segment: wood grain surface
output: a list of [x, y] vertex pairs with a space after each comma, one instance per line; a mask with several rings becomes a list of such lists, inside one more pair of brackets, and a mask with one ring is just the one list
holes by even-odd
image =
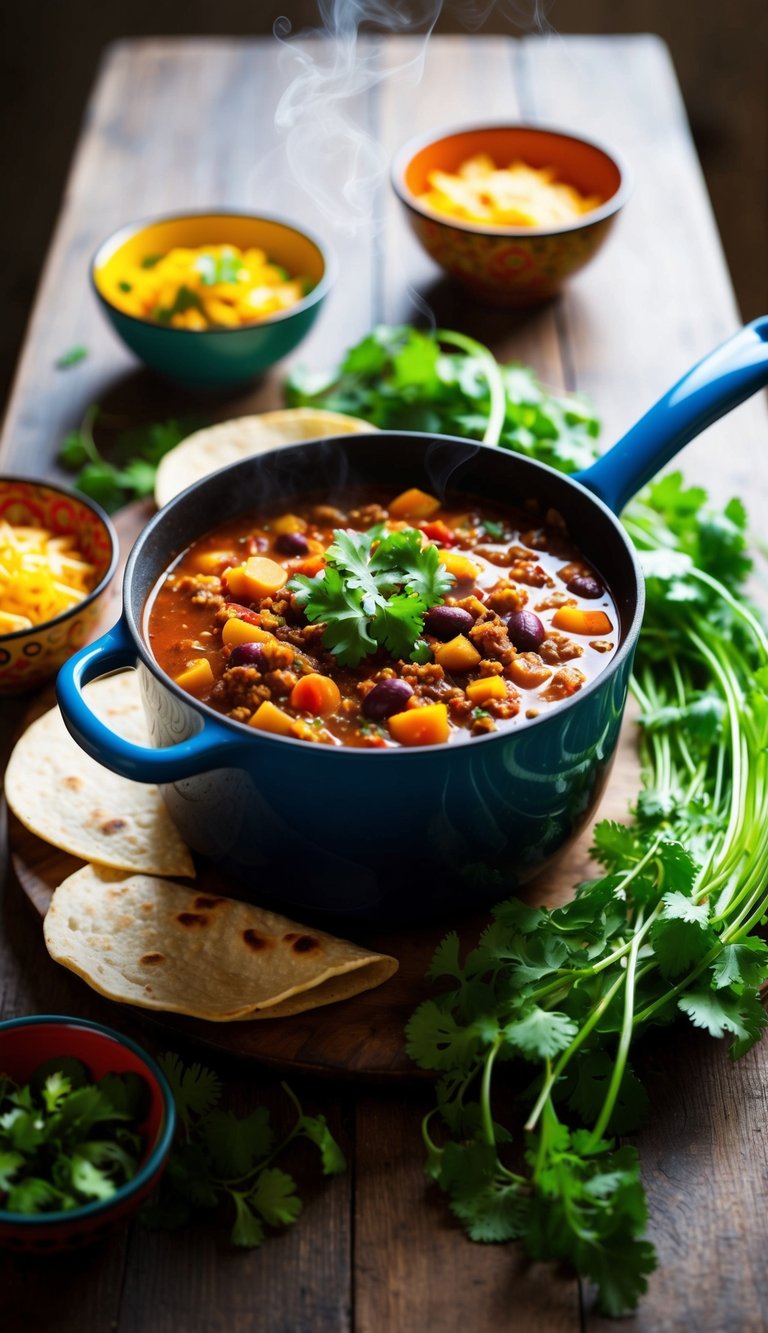
[[[378, 78], [343, 108], [353, 124], [374, 134], [386, 157], [410, 134], [448, 122], [520, 115], [611, 140], [632, 163], [635, 192], [606, 247], [559, 301], [525, 315], [483, 310], [455, 291], [417, 248], [382, 177], [374, 203], [377, 226], [350, 236], [281, 173], [274, 107], [296, 68], [276, 60], [273, 43], [199, 39], [125, 42], [108, 51], [87, 117], [7, 415], [0, 462], [5, 471], [56, 476], [56, 445], [95, 400], [114, 417], [136, 421], [194, 413], [208, 421], [278, 404], [282, 366], [248, 395], [189, 402], [139, 370], [103, 325], [86, 285], [86, 261], [106, 232], [128, 219], [173, 207], [229, 205], [294, 213], [336, 241], [342, 275], [314, 332], [292, 359], [324, 369], [377, 320], [430, 319], [483, 337], [501, 359], [530, 363], [550, 385], [589, 392], [604, 420], [606, 444], [621, 433], [688, 365], [738, 326], [735, 305], [667, 52], [654, 37], [510, 40], [479, 37], [434, 39], [428, 46], [420, 86], [403, 66], [415, 53], [408, 39], [387, 39], [368, 48]], [[323, 1110], [350, 1156], [350, 1172], [311, 1191], [301, 1224], [255, 1253], [238, 1254], [205, 1228], [159, 1237], [135, 1225], [97, 1252], [46, 1266], [0, 1260], [5, 1328], [77, 1331], [263, 1330], [267, 1333], [440, 1333], [605, 1329], [592, 1310], [593, 1295], [565, 1272], [526, 1264], [515, 1247], [472, 1247], [452, 1221], [442, 1198], [425, 1188], [418, 1120], [431, 1103], [424, 1087], [354, 1088], [291, 1077], [310, 1110]], [[681, 1027], [646, 1042], [639, 1055], [654, 1111], [638, 1140], [650, 1202], [649, 1231], [661, 1263], [637, 1315], [622, 1325], [633, 1333], [717, 1333], [765, 1328], [768, 1303], [760, 1206], [768, 1172], [765, 1046], [731, 1066], [721, 1046]], [[115, 1011], [46, 957], [36, 915], [10, 880], [0, 903], [0, 1012], [71, 1012], [115, 1023]], [[720, 501], [740, 491], [757, 519], [767, 510], [765, 405], [753, 399], [690, 445], [681, 460], [689, 479], [706, 483]], [[283, 1097], [270, 1074], [222, 1055], [217, 1062], [240, 1106], [262, 1097], [279, 1110]], [[77, 342], [89, 346], [89, 358], [67, 372], [54, 369], [57, 356]], [[155, 1051], [165, 1044], [125, 1009], [119, 1023]], [[562, 867], [543, 892], [566, 892], [584, 870], [579, 861]], [[7, 708], [1, 721], [4, 741], [19, 723]], [[200, 1048], [175, 1035], [173, 1045], [186, 1054]]]

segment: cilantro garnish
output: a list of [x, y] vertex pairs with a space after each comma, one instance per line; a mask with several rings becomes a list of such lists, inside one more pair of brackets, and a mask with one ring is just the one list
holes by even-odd
[[309, 1140], [319, 1151], [322, 1174], [337, 1175], [346, 1169], [345, 1159], [323, 1116], [308, 1116], [287, 1084], [281, 1084], [295, 1111], [295, 1120], [288, 1134], [277, 1140], [268, 1109], [264, 1105], [241, 1117], [221, 1107], [222, 1085], [215, 1073], [196, 1064], [186, 1068], [176, 1054], [167, 1054], [159, 1061], [171, 1085], [181, 1128], [156, 1198], [143, 1211], [142, 1218], [147, 1226], [171, 1229], [186, 1224], [197, 1214], [224, 1204], [229, 1210], [232, 1244], [252, 1249], [266, 1240], [266, 1228], [283, 1228], [292, 1225], [301, 1214], [302, 1204], [294, 1177], [274, 1164], [299, 1137]]
[[433, 543], [422, 546], [422, 533], [409, 528], [389, 533], [379, 525], [366, 532], [337, 529], [325, 554], [326, 566], [321, 574], [313, 578], [298, 574], [286, 585], [311, 622], [324, 622], [323, 640], [341, 665], [355, 665], [381, 647], [395, 658], [423, 661], [426, 644], [421, 638], [426, 610], [442, 601], [455, 580], [439, 562], [438, 549]]
[[[77, 473], [74, 481], [75, 487], [95, 500], [111, 513], [133, 500], [150, 495], [154, 487], [157, 465], [162, 457], [200, 423], [170, 420], [127, 428], [121, 419], [115, 428], [114, 419], [93, 404], [87, 411], [79, 428], [67, 434], [59, 450], [59, 462], [66, 468]], [[105, 436], [111, 437], [109, 448], [110, 458], [105, 457], [96, 443], [94, 433], [97, 424], [103, 428]]]
[[137, 1173], [142, 1150], [142, 1139], [135, 1129], [147, 1090], [140, 1076], [111, 1074], [93, 1083], [87, 1069], [77, 1060], [70, 1058], [45, 1062], [25, 1085], [18, 1085], [7, 1076], [0, 1075], [0, 1208], [13, 1213], [34, 1214], [75, 1209], [98, 1200], [106, 1200]]
[[85, 346], [77, 345], [69, 349], [58, 357], [55, 363], [56, 368], [61, 369], [69, 368], [77, 364], [83, 360], [88, 356], [88, 350]]
[[168, 324], [175, 315], [185, 313], [192, 308], [204, 314], [204, 307], [200, 296], [192, 289], [183, 284], [178, 289], [172, 303], [167, 306], [158, 305], [152, 310], [151, 315], [154, 320], [162, 324]]
[[243, 267], [243, 259], [233, 252], [226, 250], [217, 255], [206, 253], [199, 256], [194, 262], [193, 266], [200, 275], [201, 282], [206, 286], [211, 286], [224, 283], [229, 284], [237, 282]]

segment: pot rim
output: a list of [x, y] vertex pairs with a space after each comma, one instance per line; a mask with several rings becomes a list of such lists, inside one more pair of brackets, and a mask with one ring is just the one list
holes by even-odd
[[[436, 745], [402, 746], [384, 751], [393, 763], [395, 755], [405, 762], [404, 756], [453, 752], [468, 750], [475, 754], [479, 745], [509, 741], [535, 728], [560, 725], [564, 713], [572, 710], [609, 682], [634, 650], [642, 623], [645, 603], [644, 577], [637, 552], [619, 519], [603, 501], [574, 477], [528, 457], [481, 442], [458, 437], [422, 432], [377, 430], [376, 441], [388, 438], [448, 442], [466, 449], [489, 451], [496, 456], [555, 477], [571, 486], [592, 504], [620, 537], [630, 561], [636, 588], [633, 611], [618, 649], [611, 661], [576, 694], [556, 704], [536, 718], [524, 720], [523, 726], [506, 728], [475, 737], [461, 746], [449, 741]], [[205, 726], [207, 720], [232, 732], [232, 741], [242, 744], [245, 738], [270, 745], [289, 745], [305, 753], [349, 756], [341, 762], [380, 762], [381, 750], [347, 745], [309, 745], [298, 738], [274, 735], [254, 729], [221, 713], [182, 689], [162, 668], [151, 653], [141, 627], [134, 617], [129, 595], [132, 582], [145, 542], [167, 520], [177, 504], [194, 493], [202, 494], [214, 479], [252, 465], [254, 458], [267, 459], [275, 453], [301, 448], [349, 443], [349, 436], [330, 436], [311, 441], [297, 441], [235, 462], [199, 480], [177, 495], [155, 514], [142, 531], [129, 554], [123, 578], [123, 618], [141, 661], [156, 679], [175, 696], [199, 713]], [[148, 601], [157, 585], [156, 581], [140, 612], [143, 621]], [[164, 566], [166, 572], [179, 557], [180, 550]], [[353, 437], [358, 446], [368, 437], [362, 433]], [[203, 528], [201, 536], [216, 524]]]

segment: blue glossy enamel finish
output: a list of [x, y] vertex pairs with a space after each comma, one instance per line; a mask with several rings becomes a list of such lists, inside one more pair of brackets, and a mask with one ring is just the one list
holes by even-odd
[[[594, 810], [615, 752], [643, 607], [643, 583], [634, 549], [605, 500], [617, 508], [695, 433], [768, 380], [767, 319], [751, 325], [688, 375], [612, 452], [576, 480], [525, 458], [466, 440], [392, 432], [299, 444], [235, 464], [191, 487], [157, 515], [135, 545], [126, 568], [123, 617], [117, 627], [68, 663], [59, 676], [59, 698], [66, 723], [81, 746], [107, 766], [136, 780], [158, 782], [172, 816], [191, 847], [233, 872], [233, 890], [288, 911], [416, 920], [489, 904], [509, 893], [573, 841]], [[563, 513], [573, 539], [610, 585], [621, 620], [621, 648], [603, 672], [574, 696], [525, 724], [462, 743], [382, 752], [317, 745], [261, 733], [219, 715], [181, 690], [155, 663], [142, 632], [145, 607], [159, 578], [182, 550], [216, 522], [315, 492], [332, 501], [352, 482], [378, 484], [385, 497], [414, 484], [441, 496], [450, 491], [508, 503], [534, 501]], [[153, 748], [147, 749], [120, 740], [93, 718], [80, 692], [86, 680], [137, 662]]]

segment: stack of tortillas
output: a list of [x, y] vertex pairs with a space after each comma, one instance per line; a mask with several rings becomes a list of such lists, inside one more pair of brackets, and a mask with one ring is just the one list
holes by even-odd
[[[160, 876], [195, 876], [194, 863], [169, 816], [157, 787], [118, 777], [87, 756], [70, 736], [56, 707], [26, 729], [13, 751], [5, 776], [6, 798], [15, 815], [34, 835], [88, 863], [56, 888], [43, 927], [49, 954], [108, 998], [146, 1008], [186, 1014], [216, 1022], [284, 1016], [347, 998], [383, 982], [398, 969], [396, 960], [299, 924], [254, 905], [198, 890]], [[90, 708], [119, 735], [143, 746], [149, 744], [135, 671], [105, 678], [85, 688]]]
[[195, 432], [183, 440], [163, 457], [157, 469], [155, 487], [155, 501], [159, 509], [188, 486], [213, 472], [247, 457], [292, 443], [336, 435], [372, 432], [375, 428], [363, 420], [349, 415], [311, 408], [297, 408], [273, 411], [222, 422]]

